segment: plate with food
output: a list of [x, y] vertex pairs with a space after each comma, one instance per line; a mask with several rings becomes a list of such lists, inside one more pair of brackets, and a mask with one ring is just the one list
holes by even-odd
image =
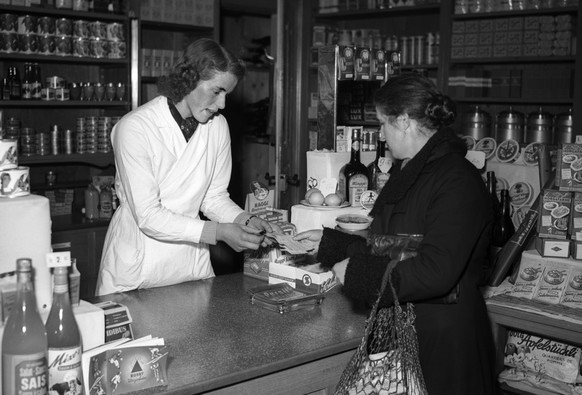
[[336, 222], [339, 227], [345, 230], [355, 231], [364, 230], [368, 228], [372, 222], [372, 218], [368, 216], [356, 214], [344, 214], [336, 217]]
[[574, 162], [578, 159], [577, 155], [569, 154], [563, 156], [562, 161], [565, 163], [572, 163]]
[[347, 202], [344, 202], [338, 205], [331, 205], [321, 204], [317, 205], [315, 204], [311, 204], [306, 200], [304, 199], [300, 201], [300, 205], [301, 204], [308, 207], [316, 208], [322, 210], [331, 210], [341, 208], [349, 207], [351, 203]]
[[562, 218], [566, 216], [570, 213], [570, 209], [566, 206], [560, 206], [560, 205], [551, 210], [551, 216], [555, 218]]
[[544, 209], [550, 211], [551, 211], [559, 206], [559, 203], [552, 201], [548, 202], [545, 202], [543, 205]]

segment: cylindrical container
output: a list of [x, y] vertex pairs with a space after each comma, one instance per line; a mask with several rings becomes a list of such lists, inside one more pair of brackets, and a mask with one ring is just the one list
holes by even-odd
[[121, 59], [125, 58], [126, 54], [126, 45], [125, 41], [108, 41], [107, 46], [108, 44], [108, 58], [113, 59]]
[[415, 43], [415, 57], [414, 55], [415, 64], [418, 65], [426, 64], [425, 51], [426, 41], [425, 36], [421, 35], [417, 35], [419, 36], [414, 37]]
[[18, 34], [14, 32], [2, 32], [0, 35], [0, 52], [10, 53], [14, 53], [19, 51], [19, 41]]
[[89, 22], [90, 37], [92, 38], [96, 38], [100, 39], [107, 40], [107, 23], [99, 21]]
[[30, 194], [29, 167], [21, 166], [15, 168], [7, 169], [0, 171], [0, 197], [7, 198], [26, 196]]
[[573, 120], [572, 109], [570, 108], [568, 112], [562, 113], [557, 115], [554, 124], [554, 143], [556, 144], [569, 143], [573, 142], [572, 132], [573, 134]]
[[90, 41], [88, 38], [76, 37], [74, 38], [73, 47], [73, 55], [79, 57], [91, 57]]
[[24, 156], [33, 156], [36, 152], [36, 138], [35, 134], [34, 129], [29, 127], [26, 127], [21, 129], [20, 144], [20, 153]]
[[54, 55], [56, 52], [56, 46], [55, 39], [54, 35], [46, 34], [39, 34], [38, 37], [38, 53], [45, 55]]
[[0, 139], [0, 171], [4, 170], [18, 167], [18, 139]]
[[73, 37], [87, 38], [87, 39], [91, 37], [90, 26], [88, 21], [82, 20], [74, 20], [73, 23]]
[[510, 187], [509, 192], [511, 205], [514, 207], [521, 207], [526, 205], [530, 205], [534, 199], [534, 191], [532, 185], [524, 181], [520, 181], [515, 183]]
[[[107, 26], [107, 40], [112, 41], [125, 41], [124, 25], [120, 23], [108, 23]], [[340, 40], [339, 45], [350, 45], [350, 43], [346, 44], [342, 44], [342, 36], [340, 33]], [[342, 34], [345, 31], [341, 30]], [[351, 43], [351, 36], [350, 41]], [[345, 30], [348, 31], [350, 30]]]
[[106, 87], [105, 84], [101, 83], [102, 82], [97, 82], [95, 85], [94, 91], [95, 99], [98, 101], [103, 101], [105, 98], [105, 91]]
[[33, 33], [36, 34], [38, 30], [38, 20], [36, 16], [30, 15], [23, 15], [18, 17], [18, 26], [17, 33], [22, 34], [29, 34]]
[[109, 82], [106, 86], [106, 96], [107, 100], [111, 101], [115, 100], [116, 96], [116, 87], [114, 83], [113, 82]]
[[534, 142], [546, 144], [553, 144], [553, 115], [543, 111], [542, 107], [540, 107], [538, 112], [533, 112], [529, 114], [527, 118], [525, 139], [525, 143], [534, 143]]
[[55, 36], [55, 55], [66, 56], [72, 55], [73, 51], [73, 45], [72, 36], [68, 35], [62, 35], [58, 36]]
[[90, 82], [87, 82], [83, 84], [83, 99], [87, 101], [95, 100], [94, 99], [94, 93], [95, 89], [94, 84]]
[[18, 16], [15, 14], [4, 13], [0, 14], [0, 32], [11, 32], [16, 33], [18, 29]]
[[19, 52], [27, 54], [34, 54], [38, 53], [39, 47], [38, 39], [38, 35], [30, 33], [30, 34], [18, 34], [19, 42]]
[[99, 217], [102, 219], [110, 219], [113, 213], [112, 202], [113, 199], [111, 189], [106, 186], [103, 186], [99, 196], [100, 206]]
[[523, 160], [526, 165], [531, 166], [537, 166], [538, 164], [539, 152], [539, 148], [541, 144], [541, 143], [534, 142], [527, 145], [523, 151]]
[[91, 184], [85, 191], [84, 196], [85, 194], [85, 217], [88, 219], [99, 219], [99, 193], [95, 187]]
[[491, 117], [489, 113], [480, 109], [478, 105], [474, 109], [464, 113], [462, 119], [462, 134], [473, 137], [478, 141], [486, 137], [491, 137]]
[[398, 42], [398, 46], [401, 53], [401, 63], [403, 66], [408, 65], [410, 65], [409, 58], [409, 52], [408, 37], [400, 37], [399, 41]]
[[47, 16], [43, 16], [38, 18], [38, 29], [37, 33], [40, 34], [45, 34], [54, 35], [56, 31], [56, 22], [54, 17]]
[[50, 140], [51, 154], [54, 155], [59, 155], [61, 152], [61, 137], [58, 125], [54, 125], [51, 127], [50, 134]]
[[524, 117], [523, 113], [516, 111], [510, 106], [508, 111], [503, 111], [497, 114], [497, 119], [495, 133], [495, 137], [498, 142], [506, 140], [512, 139], [521, 144], [524, 140]]
[[118, 82], [116, 88], [116, 99], [121, 101], [125, 100], [126, 89], [126, 85], [124, 83], [120, 82]]
[[70, 129], [66, 129], [63, 133], [63, 145], [64, 153], [67, 154], [72, 154], [75, 152], [74, 147], [75, 141], [73, 131]]
[[481, 151], [485, 153], [485, 159], [488, 160], [494, 157], [497, 149], [497, 144], [496, 140], [491, 137], [484, 137], [478, 141], [475, 147], [476, 152], [477, 151]]
[[81, 92], [82, 88], [80, 83], [74, 82], [73, 82], [69, 84], [69, 90], [70, 100], [80, 100], [81, 96]]
[[98, 58], [102, 58], [106, 57], [108, 52], [107, 49], [107, 44], [108, 44], [106, 39], [98, 38], [91, 38], [90, 41], [90, 53], [92, 57]]
[[55, 35], [69, 35], [69, 36], [73, 34], [73, 22], [71, 19], [65, 18], [60, 18], [55, 21], [56, 22], [55, 31]]

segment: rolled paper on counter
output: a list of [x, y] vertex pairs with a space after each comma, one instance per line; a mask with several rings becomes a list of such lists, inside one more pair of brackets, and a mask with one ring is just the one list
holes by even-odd
[[503, 281], [514, 265], [527, 245], [531, 237], [535, 233], [539, 212], [539, 201], [544, 189], [549, 188], [553, 185], [555, 177], [553, 173], [547, 180], [530, 209], [525, 215], [519, 227], [511, 238], [507, 242], [499, 252], [495, 259], [493, 269], [489, 281], [489, 286], [499, 286]]

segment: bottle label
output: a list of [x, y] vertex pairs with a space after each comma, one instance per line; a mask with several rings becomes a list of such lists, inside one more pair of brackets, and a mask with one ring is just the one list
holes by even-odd
[[82, 357], [82, 349], [80, 345], [79, 347], [62, 348], [48, 348], [48, 378], [49, 388], [51, 388], [56, 384], [61, 384], [70, 389], [67, 393], [79, 395], [83, 393], [82, 378], [82, 367], [81, 363]]
[[48, 389], [47, 361], [45, 353], [38, 353], [26, 355], [16, 355], [4, 354], [2, 362], [2, 382], [3, 393], [7, 394], [22, 395], [48, 395]]
[[363, 174], [356, 174], [349, 178], [349, 186], [348, 184], [349, 192], [349, 196], [350, 202], [352, 206], [359, 206], [362, 193], [368, 189], [368, 178]]
[[376, 192], [378, 192], [378, 193], [382, 190], [384, 186], [387, 182], [390, 177], [390, 174], [388, 173], [380, 173], [380, 172], [376, 174]]

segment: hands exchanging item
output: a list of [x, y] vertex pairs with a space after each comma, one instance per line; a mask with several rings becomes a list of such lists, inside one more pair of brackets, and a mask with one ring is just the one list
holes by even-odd
[[265, 247], [274, 244], [272, 240], [264, 236], [268, 233], [283, 234], [283, 232], [277, 224], [269, 222], [256, 216], [251, 216], [246, 222], [246, 224], [224, 223], [218, 224], [217, 231], [217, 240], [226, 242], [232, 248], [238, 252], [248, 249], [257, 250], [260, 246]]

